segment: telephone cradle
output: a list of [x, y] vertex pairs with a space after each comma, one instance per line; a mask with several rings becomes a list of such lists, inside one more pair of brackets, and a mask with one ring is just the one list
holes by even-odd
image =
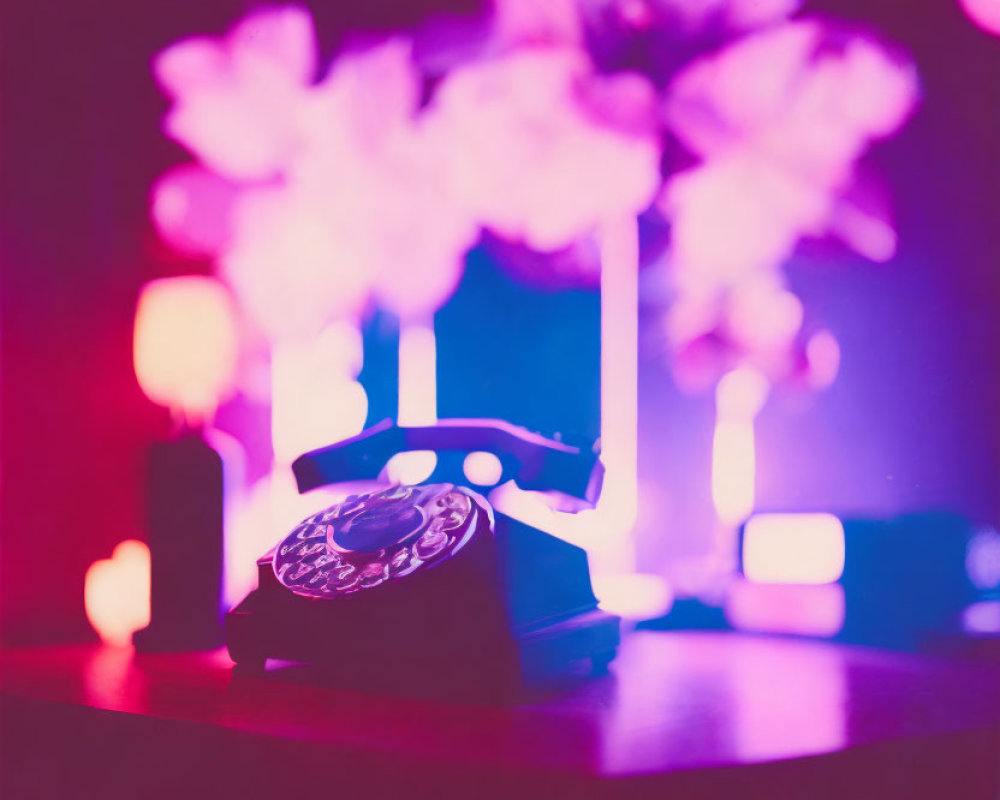
[[599, 609], [591, 585], [587, 555], [582, 549], [498, 511], [480, 494], [462, 484], [463, 455], [482, 450], [496, 454], [502, 469], [499, 483], [513, 479], [521, 489], [545, 492], [558, 510], [575, 511], [595, 503], [604, 471], [597, 455], [497, 420], [450, 420], [424, 427], [400, 427], [387, 420], [352, 438], [302, 456], [292, 466], [301, 493], [328, 484], [377, 480], [391, 456], [403, 451], [434, 450], [439, 458], [429, 483], [412, 486], [383, 484], [312, 515], [257, 561], [259, 585], [225, 617], [225, 633], [228, 652], [241, 670], [261, 670], [269, 658], [310, 664], [336, 679], [377, 683], [387, 681], [451, 685], [497, 684], [518, 685], [527, 679], [583, 670], [602, 671], [615, 656], [620, 639], [620, 618]]

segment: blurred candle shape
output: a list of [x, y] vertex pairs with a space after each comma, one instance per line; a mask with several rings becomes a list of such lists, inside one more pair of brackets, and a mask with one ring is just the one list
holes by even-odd
[[738, 525], [753, 511], [755, 483], [754, 419], [766, 400], [770, 386], [764, 376], [751, 368], [739, 368], [728, 373], [720, 380], [716, 392], [716, 423], [713, 444], [712, 473], [712, 498], [720, 521], [728, 526]]
[[110, 558], [96, 561], [86, 571], [84, 586], [84, 605], [88, 620], [105, 644], [120, 646], [128, 645], [134, 632], [148, 625], [150, 617], [150, 551], [144, 543], [134, 540], [126, 540], [116, 546]]
[[238, 353], [237, 317], [229, 293], [216, 279], [197, 275], [155, 280], [144, 288], [137, 303], [134, 338], [134, 363], [138, 382], [150, 399], [171, 409], [177, 427], [169, 440], [153, 443], [148, 456], [148, 532], [150, 552], [150, 613], [148, 626], [134, 633], [135, 646], [150, 650], [177, 650], [210, 648], [221, 642], [220, 607], [222, 594], [224, 477], [222, 459], [203, 437], [220, 401], [233, 392]]
[[139, 297], [135, 318], [133, 352], [135, 372], [141, 388], [152, 401], [170, 408], [177, 419], [199, 424], [211, 418], [217, 406], [233, 389], [238, 350], [236, 313], [228, 291], [214, 278], [194, 275], [155, 280], [145, 285]]

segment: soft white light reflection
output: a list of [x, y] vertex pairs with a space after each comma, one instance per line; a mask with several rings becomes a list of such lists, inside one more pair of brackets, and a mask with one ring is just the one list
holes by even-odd
[[399, 378], [398, 395], [398, 424], [405, 426], [432, 425], [436, 420], [436, 343], [432, 317], [428, 320], [401, 321], [399, 333], [398, 371]]
[[601, 609], [628, 619], [647, 619], [667, 614], [673, 603], [673, 595], [666, 579], [658, 575], [634, 573], [630, 574], [594, 575], [592, 581], [595, 595], [600, 598], [599, 605]]
[[482, 486], [492, 486], [497, 484], [502, 477], [503, 467], [499, 458], [492, 453], [481, 451], [475, 451], [466, 456], [463, 463], [463, 470], [467, 479], [474, 484]]
[[770, 386], [763, 375], [751, 368], [740, 368], [727, 373], [719, 382], [716, 392], [716, 425], [713, 440], [712, 475], [712, 496], [718, 517], [724, 524], [735, 525], [743, 521], [753, 510], [755, 486], [755, 460], [754, 419], [766, 400]]
[[839, 583], [816, 585], [761, 584], [738, 579], [729, 588], [724, 607], [725, 618], [734, 627], [743, 631], [825, 637], [836, 636], [843, 627], [845, 615], [845, 598], [843, 588]]
[[361, 338], [356, 326], [343, 321], [327, 328], [316, 339], [276, 342], [272, 350], [272, 440], [276, 464], [286, 466], [303, 453], [348, 438], [362, 430], [367, 412], [367, 396], [362, 386], [355, 379], [361, 365]]
[[817, 513], [813, 514], [757, 514], [748, 520], [744, 529], [742, 555], [743, 573], [749, 580], [761, 583], [821, 584], [837, 581], [844, 571], [845, 547], [843, 526], [839, 519], [829, 514]]
[[434, 451], [427, 450], [423, 451], [409, 451], [398, 453], [391, 457], [385, 466], [385, 474], [389, 481], [394, 484], [415, 485], [427, 480], [434, 471], [437, 461], [437, 456]]

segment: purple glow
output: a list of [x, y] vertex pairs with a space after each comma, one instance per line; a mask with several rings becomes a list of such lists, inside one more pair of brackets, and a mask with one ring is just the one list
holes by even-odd
[[651, 0], [654, 4], [679, 14], [685, 24], [691, 28], [699, 27], [722, 21], [729, 27], [737, 29], [752, 28], [779, 20], [793, 13], [801, 5], [801, 0]]
[[984, 635], [1000, 635], [1000, 601], [993, 600], [991, 601], [981, 601], [970, 605], [965, 608], [962, 615], [962, 621], [963, 629], [968, 633]]
[[1000, 534], [994, 528], [986, 528], [977, 532], [968, 543], [965, 563], [967, 573], [973, 585], [980, 590], [991, 590], [1000, 588]]
[[[609, 714], [602, 730], [601, 766], [605, 770], [631, 776], [653, 771], [718, 767], [721, 752], [726, 753], [726, 763], [752, 763], [830, 752], [843, 748], [848, 740], [851, 702], [849, 678], [857, 663], [850, 654], [824, 643], [725, 633], [679, 631], [666, 637], [657, 633], [639, 631], [628, 638], [611, 670], [626, 678], [612, 684], [613, 701], [600, 704]], [[663, 742], [682, 742], [676, 749]]]

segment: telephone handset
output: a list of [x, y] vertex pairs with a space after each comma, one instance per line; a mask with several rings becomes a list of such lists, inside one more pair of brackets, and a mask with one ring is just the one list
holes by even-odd
[[429, 426], [403, 427], [386, 420], [345, 441], [303, 455], [292, 465], [300, 493], [329, 484], [377, 480], [394, 454], [429, 449], [441, 455], [429, 484], [390, 485], [350, 497], [305, 519], [258, 561], [259, 587], [226, 616], [226, 642], [233, 660], [242, 665], [259, 669], [268, 657], [323, 665], [348, 680], [407, 665], [408, 675], [446, 683], [468, 678], [506, 680], [536, 671], [553, 672], [586, 658], [600, 668], [614, 657], [619, 640], [619, 618], [597, 610], [585, 551], [497, 511], [480, 494], [464, 485], [460, 459], [446, 457], [481, 451], [493, 452], [502, 464], [501, 482], [512, 480], [522, 488], [545, 493], [559, 510], [574, 510], [596, 503], [604, 468], [594, 450], [574, 447], [498, 420], [444, 420]]
[[[512, 479], [523, 489], [545, 493], [559, 510], [574, 511], [595, 505], [603, 479], [603, 466], [595, 450], [579, 448], [535, 433], [501, 420], [487, 419], [446, 419], [431, 425], [401, 427], [386, 419], [355, 436], [332, 446], [308, 453], [296, 459], [293, 468], [300, 493], [336, 482], [379, 478], [389, 458], [398, 453], [408, 451], [423, 451], [467, 453], [481, 451], [492, 453], [500, 460], [503, 472], [497, 484]], [[460, 484], [464, 482], [463, 475], [454, 469], [456, 462], [450, 462], [451, 474], [437, 472], [435, 476]]]

